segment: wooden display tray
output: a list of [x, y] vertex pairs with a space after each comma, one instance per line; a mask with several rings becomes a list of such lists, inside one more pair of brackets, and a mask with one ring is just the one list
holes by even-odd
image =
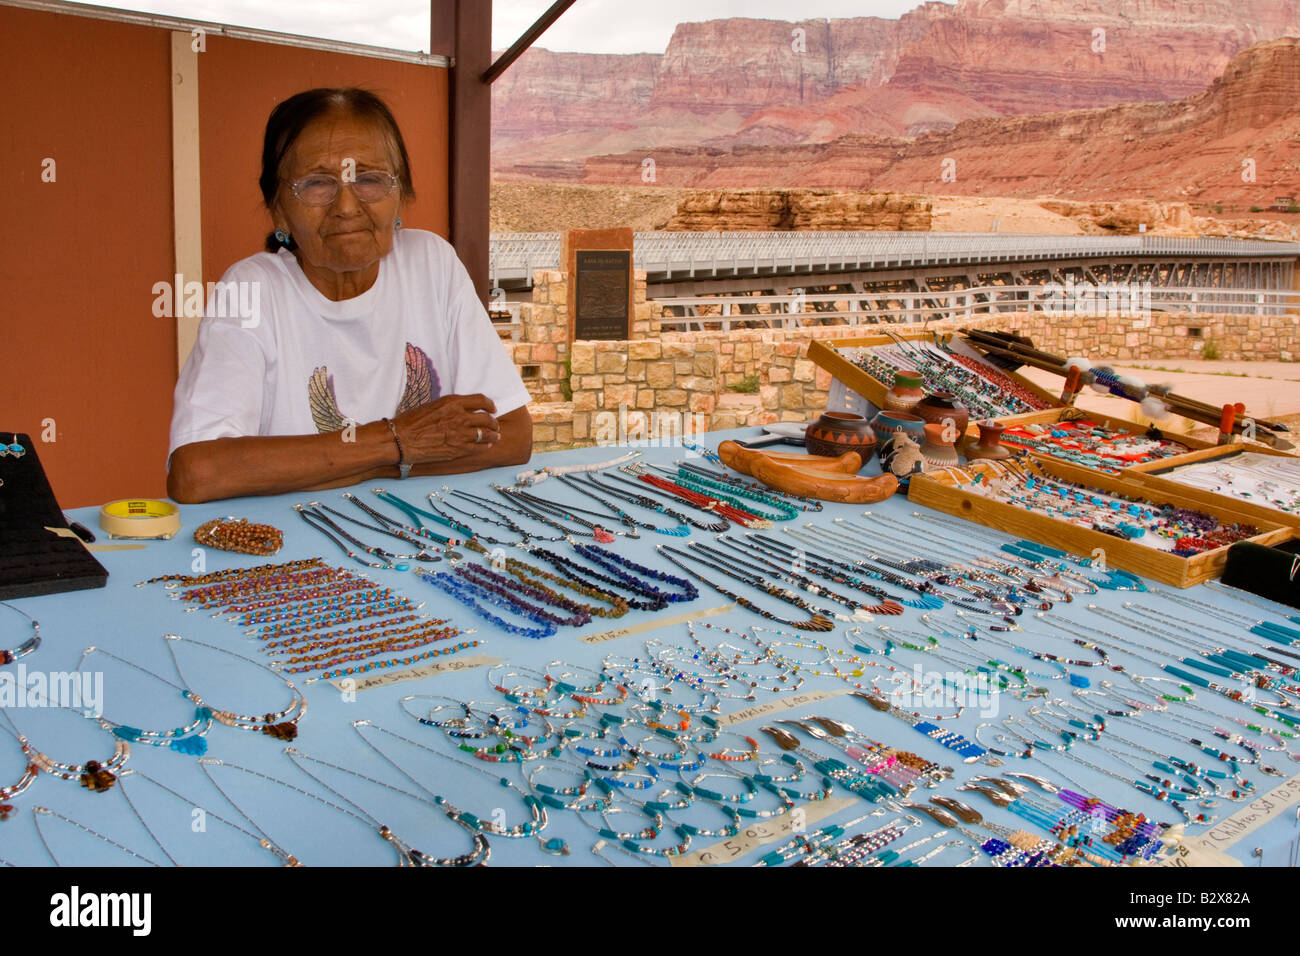
[[[839, 348], [866, 348], [896, 344], [896, 340], [932, 342], [936, 333], [913, 332], [889, 336], [883, 335], [837, 340], [828, 343], [816, 340], [809, 343], [807, 357], [878, 408], [884, 408], [884, 396], [892, 385], [881, 382], [839, 354]], [[1027, 390], [1055, 407], [1060, 408], [1059, 395], [1055, 395], [1016, 373], [996, 369]], [[1017, 422], [1030, 415], [1037, 416], [1045, 413], [1040, 411], [1005, 417], [1002, 421]], [[951, 339], [951, 335], [940, 336], [945, 342]]]
[[1142, 494], [1178, 495], [1206, 510], [1210, 506], [1229, 508], [1251, 517], [1253, 523], [1271, 521], [1300, 530], [1300, 515], [1295, 515], [1266, 505], [1250, 503], [1239, 499], [1183, 484], [1165, 476], [1165, 472], [1181, 466], [1205, 461], [1226, 460], [1230, 466], [1231, 458], [1244, 453], [1259, 453], [1291, 458], [1295, 456], [1253, 442], [1249, 444], [1239, 442], [1228, 445], [1213, 445], [1179, 456], [1132, 466], [1124, 472], [1125, 478]]
[[[1190, 587], [1219, 576], [1226, 563], [1228, 546], [1186, 558], [982, 496], [956, 487], [958, 479], [947, 470], [911, 476], [907, 493], [910, 501], [1010, 534], [1087, 557], [1101, 548], [1110, 566], [1180, 588]], [[1223, 523], [1247, 523], [1259, 527], [1262, 533], [1246, 540], [1263, 545], [1273, 545], [1300, 536], [1300, 531], [1275, 519], [1260, 519], [1232, 509], [1195, 500], [1183, 495], [1159, 494], [1151, 504], [1171, 504], [1207, 512]], [[1144, 490], [1127, 480], [1045, 458], [1040, 464], [1044, 474], [1119, 495], [1151, 497], [1151, 489]], [[994, 469], [989, 463], [977, 461], [960, 470], [970, 474]]]
[[[997, 423], [1010, 426], [1020, 426], [1030, 424], [1052, 424], [1084, 418], [1094, 421], [1103, 427], [1133, 434], [1144, 435], [1151, 427], [1107, 414], [1095, 412], [1078, 405], [994, 419]], [[1209, 441], [1191, 436], [1166, 433], [1161, 430], [1165, 437], [1185, 445], [1194, 453], [1218, 447]], [[1173, 462], [1191, 459], [1190, 453], [1143, 464], [1163, 467]], [[1034, 452], [1028, 453], [1040, 461], [1065, 462], [1059, 458]], [[978, 423], [972, 419], [967, 429], [967, 434], [973, 437], [978, 436]], [[1124, 473], [1144, 465], [1135, 463], [1120, 470]], [[1095, 469], [1085, 469], [1089, 474], [1102, 475], [1108, 473]]]

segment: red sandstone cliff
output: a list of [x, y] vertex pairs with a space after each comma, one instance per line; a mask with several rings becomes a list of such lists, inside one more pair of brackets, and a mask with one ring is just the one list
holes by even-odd
[[[951, 129], [907, 139], [846, 135], [827, 143], [763, 147], [655, 149], [656, 181], [664, 185], [704, 187], [753, 186], [821, 186], [906, 192], [1117, 199], [1138, 196], [1268, 206], [1275, 196], [1300, 194], [1300, 39], [1288, 38], [1260, 44], [1236, 56], [1206, 91], [1176, 102], [1121, 105], [1099, 109], [968, 120]], [[595, 157], [584, 161], [582, 177], [585, 182], [630, 184], [639, 181], [644, 150], [620, 155]]]
[[896, 20], [876, 18], [794, 21], [731, 19], [679, 25], [663, 55], [607, 56], [530, 51], [494, 85], [494, 165], [501, 174], [576, 179], [575, 162], [587, 156], [653, 148], [817, 145], [848, 135], [909, 136], [949, 129], [963, 120], [1186, 98], [1205, 89], [1224, 70], [1233, 55], [1257, 42], [1300, 33], [1300, 0], [961, 0], [955, 5], [927, 2]]

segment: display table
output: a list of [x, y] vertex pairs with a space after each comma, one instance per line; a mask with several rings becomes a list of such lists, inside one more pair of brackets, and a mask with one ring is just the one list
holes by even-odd
[[[809, 645], [785, 650], [805, 661], [798, 696], [760, 686], [753, 701], [722, 698], [717, 716], [735, 754], [745, 736], [758, 740], [764, 757], [782, 753], [759, 726], [817, 715], [838, 719], [877, 740], [956, 769], [937, 789], [917, 788], [909, 800], [925, 804], [935, 794], [960, 798], [991, 822], [1013, 830], [1032, 829], [1022, 818], [961, 787], [972, 777], [1017, 770], [1077, 789], [1060, 771], [1108, 803], [1175, 824], [1179, 814], [1123, 782], [1142, 774], [1105, 760], [1106, 733], [1117, 733], [1158, 755], [1195, 759], [1196, 749], [1168, 736], [1197, 737], [1196, 727], [1160, 717], [1153, 732], [1150, 714], [1109, 718], [1100, 742], [1076, 741], [1078, 753], [1119, 773], [1111, 777], [1073, 763], [1068, 754], [970, 764], [897, 718], [871, 709], [822, 663], [816, 644], [849, 654], [854, 642], [885, 648], [880, 625], [921, 632], [920, 609], [793, 637], [701, 584], [699, 598], [655, 613], [636, 611], [536, 640], [504, 632], [407, 572], [367, 569], [366, 575], [451, 621], [481, 645], [412, 666], [438, 665], [442, 672], [413, 681], [399, 667], [361, 675], [355, 688], [294, 677], [310, 705], [291, 747], [316, 761], [291, 762], [281, 740], [217, 724], [206, 734], [207, 757], [228, 764], [200, 766], [199, 758], [154, 746], [134, 745], [120, 785], [100, 794], [45, 773], [12, 802], [0, 859], [20, 865], [87, 864], [275, 865], [281, 861], [252, 837], [261, 832], [306, 865], [390, 865], [396, 854], [366, 820], [372, 817], [428, 855], [451, 858], [472, 852], [471, 835], [435, 805], [432, 793], [482, 820], [513, 826], [530, 820], [520, 764], [478, 761], [441, 731], [412, 719], [447, 701], [476, 701], [505, 715], [508, 701], [488, 684], [490, 665], [499, 662], [542, 670], [555, 660], [598, 671], [608, 654], [625, 661], [671, 646], [691, 647], [686, 618], [733, 630], [760, 626], [759, 638]], [[331, 565], [363, 570], [293, 512], [292, 503], [317, 500], [343, 510], [341, 490], [184, 506], [182, 532], [173, 539], [96, 555], [110, 572], [107, 588], [12, 602], [40, 622], [41, 648], [3, 671], [20, 673], [20, 694], [5, 711], [36, 748], [69, 765], [110, 756], [114, 741], [94, 721], [21, 692], [23, 677], [73, 673], [90, 645], [112, 652], [87, 657], [83, 670], [102, 682], [102, 712], [114, 722], [152, 729], [182, 726], [194, 712], [173, 685], [179, 683], [163, 634], [174, 634], [268, 662], [256, 638], [203, 610], [191, 611], [160, 584], [135, 586], [149, 578], [321, 556]], [[754, 821], [728, 840], [696, 835], [686, 856], [672, 858], [625, 852], [597, 834], [599, 815], [552, 809], [540, 838], [487, 836], [493, 865], [751, 864], [790, 838], [790, 815]], [[1300, 765], [1286, 752], [1262, 751], [1277, 777], [1243, 762], [1241, 775], [1254, 787], [1243, 800], [1221, 797], [1214, 808], [1187, 807], [1218, 818], [1211, 826], [1187, 826], [1185, 845], [1192, 862], [1222, 862], [1204, 844], [1240, 862], [1286, 865], [1296, 836], [1294, 804], [1300, 800]], [[173, 647], [188, 682], [214, 706], [248, 715], [284, 707], [290, 694], [274, 676], [235, 658], [181, 641]], [[1084, 622], [1133, 642], [1135, 655], [1170, 661], [1167, 644], [1088, 611], [1090, 603], [1124, 616], [1126, 601], [1173, 620], [1192, 617], [1188, 607], [1148, 593], [1106, 590], [1056, 604], [1039, 622], [1026, 610], [1022, 620], [1036, 635], [1052, 634], [1051, 621]], [[220, 515], [236, 515], [284, 529], [284, 550], [266, 560], [199, 547], [191, 540], [195, 526]], [[796, 829], [853, 821], [850, 833], [874, 830], [906, 813], [866, 802], [838, 786], [825, 801], [796, 803]], [[924, 865], [991, 864], [970, 838], [917, 814], [896, 849], [930, 836], [908, 859], [960, 840]], [[1055, 666], [1026, 656], [1019, 659], [1033, 683], [1066, 700], [1081, 684], [1128, 683], [1104, 666]], [[1002, 692], [984, 708], [972, 706], [942, 726], [988, 744], [999, 721], [1045, 703]], [[511, 484], [519, 468], [458, 476], [378, 482], [416, 505], [444, 484], [492, 497], [488, 482]], [[855, 520], [866, 510], [911, 523], [915, 507], [901, 494], [871, 507], [831, 504], [790, 524], [832, 527], [836, 518]], [[1247, 708], [1203, 689], [1192, 703], [1168, 706], [1197, 721], [1245, 733], [1232, 717], [1254, 717]], [[888, 669], [954, 672], [950, 663], [898, 646], [855, 680], [889, 690]], [[677, 574], [653, 547], [711, 538], [697, 529], [686, 539], [644, 532], [637, 541], [620, 536], [610, 549], [635, 561]], [[1199, 587], [1178, 594], [1285, 625], [1285, 608], [1271, 614], [1231, 595]], [[529, 467], [607, 461], [628, 449], [603, 447], [537, 455]], [[10, 734], [0, 735], [1, 786], [20, 777], [24, 758]], [[688, 690], [633, 686], [629, 700], [699, 701]], [[1061, 631], [1049, 651], [1063, 658], [1096, 659]], [[681, 447], [644, 447], [643, 461], [667, 465], [688, 455]], [[551, 479], [533, 488], [555, 501], [582, 504], [575, 491]], [[989, 531], [972, 527], [970, 535], [951, 534], [954, 546], [969, 556]], [[1154, 677], [1157, 666], [1111, 650], [1111, 661]], [[648, 818], [628, 811], [609, 815], [620, 831], [643, 828]], [[755, 590], [717, 578], [763, 607], [791, 611]], [[744, 641], [697, 624], [697, 637], [710, 646]], [[798, 731], [799, 744], [818, 756], [844, 755]], [[701, 812], [690, 821], [703, 830], [726, 822], [727, 816]], [[908, 551], [908, 535], [894, 531], [886, 540], [890, 551]], [[95, 510], [81, 508], [70, 516], [98, 530]], [[1206, 643], [1233, 626], [1206, 620]], [[6, 611], [5, 634], [21, 633], [21, 618]], [[679, 776], [663, 769], [655, 791], [674, 785]], [[701, 438], [709, 448], [749, 430]], [[816, 789], [812, 773], [794, 786], [803, 794]], [[349, 489], [382, 510], [369, 488]], [[1207, 737], [1206, 744], [1246, 755], [1226, 742]], [[1022, 646], [1035, 638], [1013, 632], [1004, 635]], [[54, 810], [35, 825], [34, 806]], [[617, 798], [645, 796], [626, 785]], [[605, 708], [592, 705], [586, 727]], [[1277, 737], [1299, 755], [1300, 742]], [[1168, 682], [1154, 693], [1180, 693]], [[594, 749], [617, 748], [611, 736]]]

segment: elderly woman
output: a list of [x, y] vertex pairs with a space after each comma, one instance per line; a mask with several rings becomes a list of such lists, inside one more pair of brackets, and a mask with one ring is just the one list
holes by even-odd
[[275, 228], [265, 251], [232, 265], [221, 281], [250, 294], [257, 307], [247, 315], [224, 316], [212, 303], [176, 388], [170, 439], [168, 490], [174, 501], [192, 502], [340, 486], [371, 479], [454, 473], [525, 462], [531, 455], [532, 423], [526, 407], [529, 396], [475, 293], [471, 280], [450, 246], [433, 233], [401, 229], [400, 211], [414, 196], [406, 149], [394, 118], [379, 97], [358, 89], [317, 89], [298, 94], [276, 106], [266, 126], [260, 187]]

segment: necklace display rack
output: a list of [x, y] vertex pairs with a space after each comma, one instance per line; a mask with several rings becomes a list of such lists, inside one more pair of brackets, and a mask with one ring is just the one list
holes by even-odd
[[[133, 687], [68, 743], [56, 722], [4, 707], [0, 810], [47, 862], [218, 863], [222, 852], [195, 860], [157, 815], [191, 798], [240, 851], [283, 865], [336, 861], [276, 818], [287, 810], [346, 826], [352, 842], [401, 865], [537, 864], [673, 865], [736, 840], [747, 827], [779, 825], [793, 811], [844, 805], [825, 821], [736, 857], [737, 865], [926, 866], [1101, 866], [1153, 861], [1183, 832], [1195, 836], [1300, 768], [1300, 624], [1269, 603], [1207, 588], [1187, 593], [1158, 588], [1068, 554], [892, 500], [872, 506], [818, 505], [776, 494], [663, 451], [586, 470], [556, 467], [518, 493], [463, 475], [426, 497], [412, 485], [319, 498], [285, 535], [286, 560], [149, 579], [175, 602], [141, 610], [195, 645], [170, 672], [132, 646], [106, 641], [81, 662]], [[474, 646], [487, 640], [498, 662], [368, 690], [342, 706], [335, 688], [311, 682], [408, 667]], [[15, 606], [1, 646], [31, 662], [61, 635], [48, 616]], [[328, 538], [356, 567], [294, 556]], [[250, 521], [283, 527], [286, 503], [244, 510]], [[242, 703], [242, 683], [270, 713], [216, 711]], [[742, 605], [717, 618], [700, 598], [716, 594]], [[233, 622], [215, 640], [184, 623]], [[590, 645], [573, 639], [579, 628], [608, 632]]]
[[[0, 432], [0, 541], [0, 600], [5, 600], [105, 587], [109, 573], [69, 529], [69, 523], [59, 506], [40, 461], [36, 444], [28, 434]], [[53, 534], [46, 528], [63, 529], [67, 534]]]

